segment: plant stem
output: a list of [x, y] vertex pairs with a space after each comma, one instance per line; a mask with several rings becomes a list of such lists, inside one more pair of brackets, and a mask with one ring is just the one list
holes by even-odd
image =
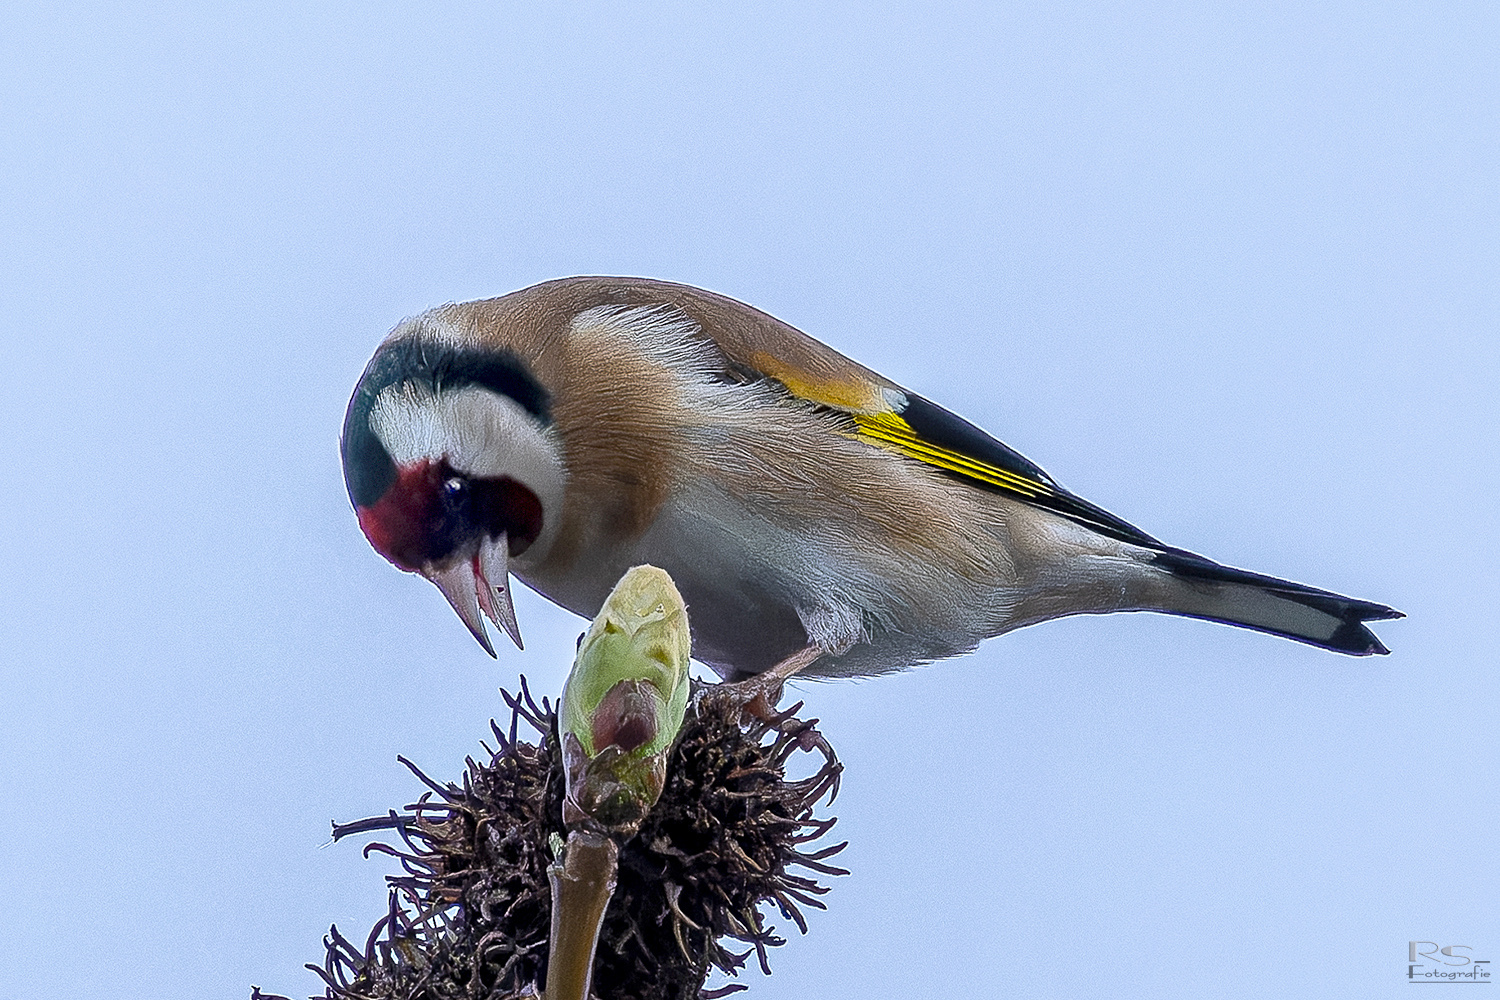
[[618, 848], [613, 839], [603, 834], [575, 829], [569, 833], [561, 863], [552, 865], [549, 872], [552, 900], [552, 918], [545, 1000], [588, 1000], [596, 945], [606, 909], [616, 887]]

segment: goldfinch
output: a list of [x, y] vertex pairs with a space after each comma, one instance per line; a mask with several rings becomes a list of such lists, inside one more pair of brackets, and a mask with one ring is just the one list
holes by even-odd
[[820, 676], [870, 676], [970, 651], [984, 638], [1067, 615], [1149, 610], [1214, 620], [1357, 656], [1389, 652], [1363, 623], [1402, 616], [1389, 607], [1226, 566], [1164, 543], [1065, 489], [1032, 462], [971, 424], [761, 311], [724, 296], [689, 286], [641, 278], [578, 277], [546, 282], [499, 298], [442, 306], [399, 324], [373, 355], [348, 404], [341, 449], [347, 488], [362, 531], [382, 557], [435, 583], [485, 650], [494, 655], [482, 614], [521, 643], [509, 587], [512, 574], [559, 605], [592, 619], [626, 569], [646, 562], [668, 571], [691, 610], [693, 656], [727, 679], [742, 679], [788, 661]]

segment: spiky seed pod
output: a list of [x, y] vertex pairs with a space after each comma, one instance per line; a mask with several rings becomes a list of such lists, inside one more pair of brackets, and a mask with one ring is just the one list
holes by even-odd
[[[772, 722], [741, 723], [739, 708], [730, 701], [694, 696], [670, 759], [663, 794], [634, 837], [621, 844], [617, 888], [601, 931], [593, 983], [594, 994], [604, 1000], [686, 1000], [698, 997], [712, 968], [735, 976], [753, 952], [769, 975], [768, 949], [786, 943], [763, 918], [759, 904], [770, 902], [805, 934], [802, 906], [823, 908], [824, 885], [792, 868], [835, 876], [846, 872], [825, 862], [846, 845], [810, 848], [835, 822], [814, 817], [815, 806], [835, 797], [842, 768], [813, 723], [793, 718], [796, 707]], [[331, 928], [320, 973], [330, 1000], [490, 1000], [525, 996], [545, 979], [551, 901], [547, 873], [562, 826], [564, 779], [554, 710], [533, 700], [523, 678], [520, 696], [503, 693], [512, 713], [508, 733], [491, 723], [499, 747], [483, 765], [469, 758], [461, 786], [433, 781], [402, 759], [429, 788], [418, 801], [388, 815], [334, 827], [334, 837], [390, 829], [400, 837], [395, 844], [369, 844], [364, 853], [381, 852], [400, 858], [404, 873], [390, 877], [390, 907], [360, 947]], [[818, 751], [823, 764], [808, 778], [788, 782], [785, 765], [797, 751]], [[543, 736], [538, 745], [517, 738], [522, 720]], [[732, 939], [751, 946], [739, 952], [725, 943]], [[733, 984], [713, 996], [746, 988]]]

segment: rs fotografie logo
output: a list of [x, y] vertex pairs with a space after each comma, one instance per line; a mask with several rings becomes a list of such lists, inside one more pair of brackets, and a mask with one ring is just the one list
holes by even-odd
[[1412, 984], [1432, 983], [1493, 984], [1488, 960], [1473, 958], [1474, 948], [1461, 944], [1443, 945], [1430, 941], [1409, 941], [1407, 980]]

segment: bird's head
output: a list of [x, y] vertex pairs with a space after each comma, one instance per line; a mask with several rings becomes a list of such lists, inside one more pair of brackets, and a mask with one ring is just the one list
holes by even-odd
[[564, 477], [561, 455], [550, 420], [548, 394], [515, 354], [466, 342], [429, 315], [399, 326], [372, 358], [354, 392], [346, 415], [341, 448], [346, 484], [362, 530], [376, 551], [401, 569], [432, 580], [486, 651], [494, 655], [480, 612], [522, 645], [510, 595], [509, 560], [536, 556], [549, 546], [561, 506]]

